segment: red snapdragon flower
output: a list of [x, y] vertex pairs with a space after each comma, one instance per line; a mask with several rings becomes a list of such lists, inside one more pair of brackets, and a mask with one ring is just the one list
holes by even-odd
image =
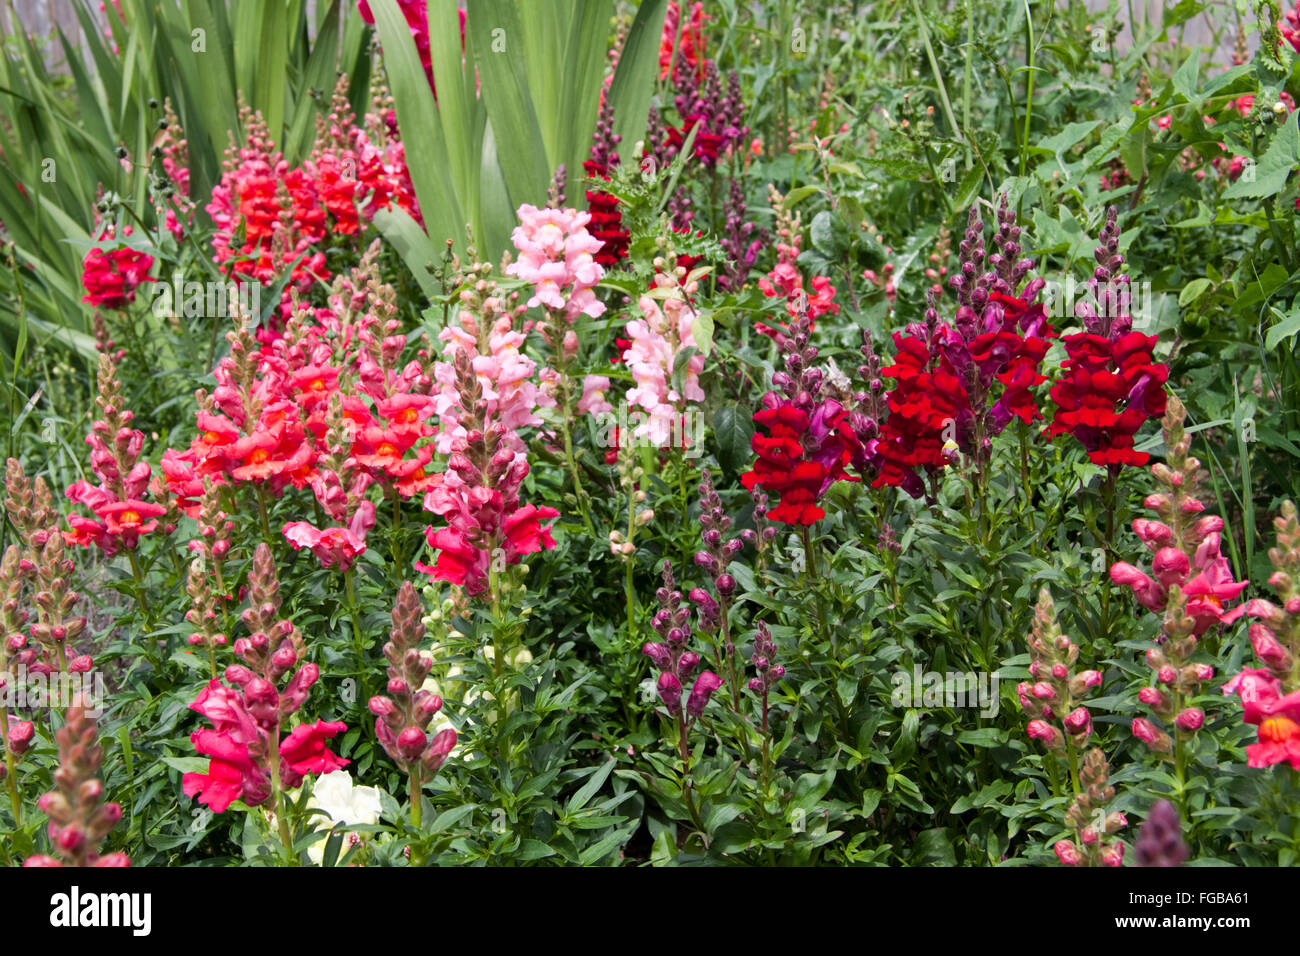
[[1150, 455], [1134, 450], [1134, 435], [1148, 419], [1164, 415], [1166, 400], [1163, 386], [1168, 377], [1168, 367], [1154, 361], [1152, 354], [1157, 338], [1132, 331], [1113, 340], [1099, 334], [1081, 333], [1063, 338], [1069, 358], [1064, 365], [1067, 375], [1049, 390], [1056, 409], [1047, 435], [1071, 434], [1084, 446], [1092, 463], [1114, 468], [1126, 465], [1146, 465]]
[[857, 447], [857, 439], [849, 423], [847, 411], [834, 400], [826, 399], [809, 414], [789, 402], [762, 409], [754, 415], [755, 424], [767, 428], [768, 434], [755, 433], [750, 446], [758, 457], [753, 469], [741, 476], [741, 483], [751, 491], [756, 487], [780, 496], [779, 504], [766, 512], [768, 518], [788, 524], [811, 525], [826, 515], [817, 502], [833, 483], [840, 480], [857, 481], [846, 470]]
[[[97, 308], [124, 309], [135, 300], [136, 290], [142, 284], [155, 281], [148, 274], [154, 262], [153, 257], [142, 251], [123, 245], [113, 248], [106, 245], [115, 238], [115, 228], [108, 224], [96, 241], [104, 244], [93, 248], [84, 256], [82, 282], [87, 294], [81, 300]], [[123, 236], [131, 235], [132, 227], [128, 225], [123, 228]]]
[[1300, 770], [1300, 690], [1283, 696], [1281, 682], [1267, 670], [1246, 668], [1223, 687], [1224, 694], [1237, 694], [1242, 700], [1245, 722], [1258, 727], [1258, 743], [1246, 746], [1249, 767], [1261, 768], [1288, 761], [1293, 769]]

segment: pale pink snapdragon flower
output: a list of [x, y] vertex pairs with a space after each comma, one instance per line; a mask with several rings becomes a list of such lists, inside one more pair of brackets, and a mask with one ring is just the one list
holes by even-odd
[[518, 259], [505, 267], [505, 273], [533, 284], [534, 293], [527, 303], [530, 308], [540, 306], [563, 315], [570, 324], [581, 314], [599, 318], [606, 306], [597, 299], [592, 289], [603, 277], [604, 269], [593, 257], [604, 243], [586, 231], [591, 213], [569, 209], [539, 208], [524, 203], [518, 210], [520, 224], [512, 231], [512, 242], [519, 253]]
[[699, 376], [704, 366], [704, 356], [697, 353], [687, 362], [680, 392], [671, 384], [677, 357], [684, 349], [697, 347], [692, 328], [697, 314], [686, 298], [686, 292], [675, 277], [658, 273], [652, 291], [641, 296], [638, 303], [645, 318], [631, 320], [625, 328], [632, 344], [623, 353], [623, 360], [632, 373], [636, 385], [625, 394], [629, 405], [643, 407], [648, 417], [632, 431], [635, 436], [649, 439], [657, 445], [666, 445], [677, 432], [684, 403], [704, 401], [705, 395], [699, 384]]

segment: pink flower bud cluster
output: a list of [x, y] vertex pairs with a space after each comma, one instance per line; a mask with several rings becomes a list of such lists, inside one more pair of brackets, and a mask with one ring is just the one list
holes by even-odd
[[[10, 683], [15, 680], [14, 667], [27, 668], [35, 659], [35, 652], [28, 648], [25, 627], [29, 614], [24, 605], [23, 594], [26, 581], [33, 576], [34, 568], [24, 570], [21, 549], [16, 545], [9, 545], [0, 559], [0, 693], [8, 693]], [[0, 706], [0, 745], [8, 751], [14, 764], [29, 748], [34, 736], [34, 725], [29, 721], [10, 721], [8, 708]], [[0, 763], [0, 782], [6, 777], [10, 760]]]
[[196, 556], [191, 563], [186, 588], [192, 604], [185, 618], [196, 630], [188, 636], [188, 644], [210, 649], [226, 645], [228, 638], [223, 631], [225, 606], [230, 599], [222, 570], [230, 547], [233, 524], [219, 506], [219, 487], [207, 482], [201, 502], [198, 524], [199, 536], [190, 541], [188, 547]]
[[1269, 580], [1279, 603], [1260, 598], [1246, 602], [1245, 614], [1252, 619], [1248, 633], [1255, 654], [1263, 666], [1259, 668], [1246, 668], [1223, 687], [1224, 694], [1237, 694], [1242, 701], [1244, 722], [1258, 727], [1258, 741], [1246, 747], [1249, 766], [1260, 768], [1287, 761], [1293, 768], [1300, 769], [1300, 680], [1296, 672], [1296, 662], [1300, 655], [1300, 523], [1295, 502], [1283, 501], [1280, 515], [1274, 519], [1277, 545], [1268, 552], [1274, 571]]
[[99, 363], [99, 394], [96, 401], [101, 413], [85, 440], [91, 446], [90, 467], [100, 482], [77, 481], [66, 489], [66, 497], [87, 507], [95, 517], [74, 513], [68, 519], [71, 530], [64, 533], [68, 543], [83, 546], [96, 545], [109, 557], [122, 549], [130, 550], [137, 547], [140, 535], [156, 530], [159, 525], [157, 519], [167, 513], [166, 507], [146, 500], [151, 472], [149, 463], [140, 459], [144, 436], [139, 429], [130, 428], [134, 413], [124, 407], [114, 359], [108, 353], [101, 353]]
[[1122, 561], [1110, 567], [1112, 581], [1130, 587], [1141, 606], [1163, 615], [1162, 631], [1145, 657], [1155, 676], [1154, 682], [1139, 693], [1139, 699], [1165, 727], [1145, 717], [1134, 718], [1131, 732], [1155, 752], [1168, 753], [1174, 748], [1167, 730], [1171, 725], [1178, 734], [1189, 735], [1199, 730], [1205, 719], [1202, 709], [1185, 705], [1215, 673], [1210, 665], [1193, 661], [1199, 639], [1210, 627], [1235, 621], [1247, 608], [1225, 609], [1224, 603], [1236, 599], [1248, 584], [1234, 580], [1227, 558], [1221, 553], [1220, 534], [1225, 525], [1221, 517], [1203, 514], [1205, 506], [1196, 495], [1203, 476], [1199, 460], [1189, 454], [1190, 437], [1183, 428], [1187, 412], [1178, 398], [1170, 396], [1163, 422], [1167, 461], [1150, 467], [1160, 490], [1148, 496], [1145, 505], [1158, 519], [1138, 518], [1133, 523], [1134, 531], [1153, 555], [1150, 574]]
[[38, 799], [38, 806], [49, 818], [48, 835], [57, 857], [38, 855], [27, 858], [23, 866], [50, 867], [68, 866], [127, 867], [131, 862], [125, 853], [99, 854], [100, 844], [122, 817], [122, 809], [119, 803], [104, 801], [104, 786], [97, 776], [103, 758], [95, 719], [87, 715], [85, 702], [79, 695], [66, 712], [64, 726], [55, 733], [59, 754], [59, 765], [52, 774], [55, 788]]
[[422, 688], [432, 666], [432, 657], [418, 648], [425, 634], [419, 597], [410, 581], [404, 581], [400, 587], [392, 614], [393, 626], [383, 653], [389, 662], [387, 695], [371, 697], [368, 708], [376, 715], [376, 735], [387, 754], [404, 770], [422, 780], [432, 779], [457, 743], [457, 731], [448, 727], [430, 738], [428, 726], [444, 704], [440, 696]]
[[307, 773], [326, 774], [349, 763], [329, 751], [326, 741], [347, 729], [343, 723], [322, 721], [297, 726], [289, 735], [281, 738], [289, 717], [302, 707], [320, 674], [315, 663], [300, 663], [303, 647], [301, 636], [292, 622], [279, 616], [280, 603], [278, 578], [269, 546], [265, 542], [258, 544], [249, 576], [249, 605], [240, 616], [251, 635], [234, 641], [234, 652], [245, 661], [225, 668], [225, 683], [212, 679], [189, 707], [211, 721], [212, 729], [204, 728], [190, 735], [197, 752], [210, 758], [208, 773], [186, 773], [182, 780], [184, 793], [207, 805], [216, 813], [224, 812], [237, 798], [249, 806], [261, 805], [271, 798], [277, 786], [291, 790], [301, 785]]
[[[670, 717], [681, 722], [683, 738], [686, 730], [703, 712], [711, 696], [724, 683], [719, 676], [706, 669], [695, 676], [701, 660], [700, 655], [686, 649], [691, 635], [689, 609], [682, 605], [682, 593], [676, 589], [670, 562], [664, 561], [662, 586], [657, 590], [656, 597], [660, 607], [652, 619], [652, 625], [661, 640], [657, 642], [647, 642], [641, 649], [658, 670], [657, 692]], [[684, 684], [694, 676], [694, 681], [683, 711]]]
[[1030, 680], [1017, 685], [1017, 690], [1022, 708], [1030, 717], [1027, 736], [1041, 742], [1049, 750], [1065, 749], [1067, 735], [1074, 747], [1084, 747], [1093, 731], [1090, 711], [1078, 703], [1102, 682], [1102, 673], [1096, 670], [1075, 671], [1080, 649], [1059, 628], [1050, 591], [1045, 587], [1040, 590], [1029, 642], [1032, 660], [1029, 666]]
[[1127, 826], [1128, 820], [1123, 813], [1106, 810], [1115, 795], [1115, 788], [1109, 784], [1109, 765], [1102, 751], [1094, 747], [1085, 755], [1079, 773], [1082, 790], [1074, 799], [1066, 813], [1066, 824], [1074, 833], [1074, 839], [1063, 839], [1056, 842], [1053, 848], [1060, 862], [1067, 866], [1099, 866], [1118, 867], [1122, 865], [1126, 846], [1113, 836]]
[[1141, 828], [1134, 846], [1135, 865], [1142, 867], [1178, 867], [1188, 858], [1189, 850], [1181, 835], [1181, 823], [1178, 810], [1173, 803], [1161, 798], [1154, 803], [1148, 816]]

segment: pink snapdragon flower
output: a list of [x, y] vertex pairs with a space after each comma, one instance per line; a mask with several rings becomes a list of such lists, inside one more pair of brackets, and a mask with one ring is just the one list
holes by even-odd
[[671, 383], [678, 356], [684, 349], [697, 347], [692, 326], [697, 315], [687, 297], [695, 291], [695, 282], [681, 283], [679, 277], [658, 273], [651, 292], [641, 296], [638, 303], [644, 317], [630, 321], [625, 328], [632, 344], [622, 353], [624, 361], [632, 373], [635, 385], [625, 393], [628, 404], [645, 410], [647, 418], [632, 431], [638, 437], [647, 438], [661, 447], [669, 443], [678, 430], [685, 403], [704, 401], [705, 394], [699, 384], [699, 376], [704, 367], [704, 357], [697, 352], [687, 363], [680, 393]]
[[[1157, 519], [1139, 518], [1133, 522], [1134, 531], [1153, 554], [1150, 574], [1127, 562], [1118, 562], [1109, 569], [1113, 582], [1129, 587], [1140, 605], [1162, 616], [1162, 628], [1156, 644], [1145, 657], [1155, 676], [1155, 684], [1139, 693], [1139, 698], [1162, 723], [1173, 728], [1179, 739], [1196, 733], [1204, 723], [1204, 712], [1185, 704], [1215, 672], [1209, 665], [1192, 661], [1200, 637], [1214, 626], [1231, 623], [1247, 611], [1246, 605], [1227, 610], [1224, 604], [1238, 598], [1248, 583], [1234, 581], [1230, 566], [1220, 549], [1224, 519], [1203, 513], [1206, 507], [1196, 495], [1201, 469], [1199, 461], [1190, 455], [1190, 438], [1184, 428], [1186, 410], [1178, 399], [1170, 395], [1163, 422], [1167, 459], [1150, 467], [1160, 490], [1146, 497], [1145, 504]], [[1171, 752], [1175, 741], [1153, 721], [1141, 716], [1132, 722], [1132, 733], [1157, 753]]]
[[587, 225], [591, 220], [591, 214], [570, 209], [539, 208], [524, 203], [518, 210], [520, 224], [512, 231], [512, 242], [519, 253], [518, 259], [505, 267], [506, 274], [533, 284], [534, 292], [527, 304], [531, 308], [540, 306], [561, 314], [569, 324], [584, 314], [594, 318], [604, 314], [605, 307], [591, 290], [603, 277], [604, 269], [593, 257], [603, 243], [588, 232]]

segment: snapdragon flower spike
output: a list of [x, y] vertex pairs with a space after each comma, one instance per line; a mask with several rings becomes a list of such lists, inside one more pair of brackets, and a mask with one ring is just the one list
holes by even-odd
[[775, 663], [777, 647], [765, 622], [758, 621], [756, 627], [751, 658], [757, 675], [748, 682], [749, 690], [759, 696], [761, 703], [761, 731], [766, 736], [769, 731], [769, 699], [772, 688], [785, 676], [785, 669], [783, 665]]
[[[617, 197], [601, 190], [588, 188], [584, 193], [591, 218], [589, 232], [602, 244], [594, 253], [595, 262], [607, 270], [627, 257], [630, 235], [623, 224]], [[616, 147], [622, 137], [614, 132], [613, 103], [608, 97], [602, 97], [589, 157], [583, 163], [583, 170], [589, 178], [608, 181], [611, 177], [611, 170], [621, 163]], [[552, 204], [558, 208], [562, 203]]]
[[[712, 695], [723, 683], [722, 679], [710, 671], [705, 670], [696, 675], [700, 659], [697, 653], [686, 651], [691, 635], [689, 608], [682, 606], [682, 594], [676, 588], [670, 562], [665, 560], [662, 575], [664, 585], [655, 592], [659, 608], [652, 618], [652, 625], [661, 641], [645, 643], [642, 650], [660, 672], [656, 685], [657, 693], [671, 719], [679, 722], [681, 744], [683, 748], [687, 730], [702, 713]], [[684, 686], [694, 675], [694, 681], [683, 708]]]
[[718, 287], [728, 291], [737, 291], [744, 286], [763, 246], [764, 237], [757, 224], [747, 218], [743, 184], [740, 179], [733, 177], [729, 182], [727, 194], [723, 209], [724, 217], [723, 235], [720, 244], [729, 257], [718, 277]]
[[1094, 301], [1102, 308], [1100, 313], [1087, 300], [1075, 306], [1085, 331], [1063, 337], [1067, 353], [1066, 375], [1052, 386], [1050, 393], [1055, 409], [1047, 435], [1071, 434], [1084, 446], [1091, 461], [1116, 473], [1125, 465], [1146, 465], [1150, 455], [1134, 449], [1134, 435], [1148, 419], [1164, 415], [1166, 401], [1164, 389], [1169, 369], [1152, 358], [1157, 339], [1132, 330], [1132, 318], [1128, 312], [1131, 299], [1129, 277], [1121, 272], [1124, 258], [1118, 252], [1117, 210], [1111, 206], [1095, 254], [1098, 265], [1087, 285]]
[[[70, 588], [75, 565], [66, 555], [64, 538], [56, 529], [46, 533], [44, 543], [34, 560], [34, 592], [31, 598], [36, 610], [36, 622], [29, 626], [30, 637], [42, 648], [41, 659], [32, 663], [29, 668], [32, 672], [49, 674], [55, 672], [85, 673], [91, 669], [93, 662], [90, 656], [76, 653], [76, 642], [86, 630], [87, 619], [72, 613], [81, 596]], [[32, 536], [33, 542], [39, 541], [41, 533]]]
[[439, 696], [423, 688], [434, 659], [419, 648], [426, 631], [419, 596], [410, 581], [403, 581], [392, 613], [393, 627], [383, 653], [389, 662], [387, 695], [370, 698], [369, 708], [376, 717], [376, 735], [390, 758], [409, 774], [418, 774], [418, 779], [427, 780], [436, 774], [457, 743], [457, 732], [449, 727], [430, 737], [428, 729], [435, 715], [441, 710], [443, 702]]
[[[802, 237], [801, 214], [786, 209], [786, 197], [769, 184], [769, 202], [775, 215], [777, 261], [770, 272], [758, 281], [759, 288], [768, 298], [783, 298], [788, 319], [797, 319], [806, 313], [810, 331], [822, 316], [839, 314], [839, 306], [835, 301], [836, 290], [828, 278], [819, 275], [811, 279], [811, 294], [806, 290], [803, 274], [797, 263]], [[781, 320], [773, 327], [759, 321], [754, 327], [757, 331], [770, 337], [782, 348], [789, 329], [789, 322]]]
[[57, 856], [35, 855], [24, 860], [24, 866], [41, 867], [125, 867], [130, 865], [129, 857], [121, 852], [99, 855], [101, 843], [122, 817], [122, 809], [118, 803], [104, 801], [104, 786], [98, 777], [103, 755], [95, 719], [87, 714], [87, 703], [79, 694], [65, 713], [65, 724], [55, 734], [59, 752], [59, 766], [52, 772], [55, 789], [44, 794], [38, 801], [38, 806], [49, 818], [48, 832], [51, 844]]
[[1097, 866], [1118, 867], [1122, 865], [1125, 849], [1124, 844], [1113, 836], [1128, 825], [1125, 815], [1119, 812], [1107, 812], [1107, 806], [1115, 797], [1115, 788], [1109, 784], [1109, 765], [1102, 751], [1094, 747], [1084, 757], [1079, 775], [1082, 791], [1075, 797], [1066, 813], [1066, 824], [1074, 833], [1074, 840], [1064, 839], [1056, 842], [1053, 848], [1060, 862], [1068, 866]]
[[[143, 284], [156, 281], [148, 274], [154, 263], [154, 258], [141, 250], [135, 249], [117, 239], [115, 225], [106, 224], [95, 238], [97, 245], [89, 250], [83, 260], [82, 284], [87, 292], [82, 301], [96, 308], [124, 310], [135, 301], [137, 289]], [[133, 228], [130, 224], [121, 229], [123, 238], [131, 236]]]
[[560, 315], [571, 325], [583, 314], [595, 319], [604, 313], [605, 307], [592, 290], [603, 277], [604, 269], [593, 255], [602, 248], [602, 242], [588, 231], [587, 226], [592, 220], [591, 214], [570, 209], [539, 208], [523, 203], [516, 212], [521, 223], [512, 230], [512, 242], [519, 254], [518, 259], [505, 267], [506, 274], [532, 284], [534, 293], [527, 303], [530, 308], [541, 306]]
[[257, 546], [249, 576], [249, 607], [240, 615], [251, 635], [236, 640], [233, 650], [245, 662], [226, 667], [225, 682], [213, 678], [190, 706], [213, 724], [190, 735], [197, 752], [209, 758], [208, 773], [186, 773], [183, 777], [183, 792], [221, 814], [237, 799], [252, 808], [271, 800], [276, 788], [296, 789], [308, 774], [327, 774], [348, 764], [328, 749], [327, 741], [347, 729], [342, 722], [301, 723], [285, 736], [289, 718], [302, 707], [319, 675], [317, 664], [301, 663], [303, 640], [291, 621], [279, 617], [279, 583], [269, 547], [264, 541]]
[[1041, 417], [1031, 390], [1046, 379], [1039, 369], [1055, 331], [1047, 321], [1045, 306], [1036, 301], [1046, 282], [1028, 278], [1034, 262], [1021, 256], [1021, 230], [1004, 194], [997, 213], [998, 226], [993, 235], [994, 253], [987, 254], [978, 207], [972, 207], [960, 249], [960, 269], [950, 280], [959, 302], [951, 323], [939, 319], [936, 294], [931, 293], [924, 323], [914, 323], [893, 336], [898, 352], [894, 363], [879, 373], [897, 382], [888, 397], [889, 417], [882, 425], [878, 446], [883, 465], [873, 485], [901, 487], [915, 498], [925, 491], [920, 472], [935, 474], [953, 462], [960, 451], [981, 467], [990, 460], [993, 439], [1015, 418], [1027, 424]]
[[1018, 683], [1017, 690], [1022, 708], [1030, 718], [1028, 732], [1029, 738], [1038, 740], [1049, 750], [1064, 749], [1067, 737], [1074, 747], [1084, 747], [1092, 732], [1092, 718], [1087, 708], [1080, 703], [1091, 691], [1102, 684], [1102, 673], [1096, 670], [1075, 671], [1080, 648], [1061, 632], [1050, 591], [1045, 587], [1040, 589], [1029, 644], [1032, 659], [1029, 667], [1030, 681]]
[[195, 555], [190, 566], [186, 589], [192, 604], [184, 616], [195, 629], [187, 638], [189, 645], [207, 648], [215, 668], [215, 648], [226, 645], [228, 638], [223, 630], [226, 604], [232, 598], [227, 591], [222, 570], [229, 552], [233, 525], [220, 506], [218, 486], [207, 482], [200, 502], [198, 522], [199, 536], [190, 541], [188, 547]]
[[1134, 863], [1140, 867], [1177, 867], [1185, 862], [1189, 854], [1189, 850], [1181, 835], [1181, 820], [1176, 806], [1168, 800], [1160, 799], [1154, 803], [1146, 820], [1143, 824], [1134, 845]]
[[823, 371], [814, 365], [819, 351], [809, 344], [811, 325], [806, 313], [797, 318], [782, 346], [786, 369], [773, 374], [774, 389], [763, 396], [763, 409], [754, 414], [754, 422], [767, 430], [766, 435], [756, 430], [750, 444], [757, 457], [752, 470], [740, 476], [743, 485], [752, 491], [756, 487], [781, 495], [778, 506], [765, 512], [767, 519], [799, 526], [814, 524], [826, 515], [818, 502], [835, 481], [859, 481], [845, 469], [859, 453], [859, 442], [850, 421], [849, 410], [825, 393]]
[[[1228, 560], [1220, 551], [1220, 533], [1225, 526], [1221, 517], [1204, 514], [1205, 506], [1197, 496], [1204, 475], [1199, 460], [1189, 454], [1191, 440], [1184, 427], [1186, 411], [1177, 397], [1170, 397], [1163, 422], [1167, 460], [1150, 468], [1160, 490], [1148, 496], [1144, 504], [1159, 520], [1140, 518], [1133, 522], [1134, 531], [1153, 554], [1150, 575], [1128, 562], [1118, 562], [1109, 569], [1112, 581], [1129, 587], [1140, 605], [1163, 616], [1162, 631], [1146, 656], [1156, 681], [1138, 695], [1154, 716], [1175, 725], [1179, 734], [1194, 734], [1204, 722], [1204, 711], [1184, 705], [1213, 674], [1213, 667], [1193, 660], [1200, 638], [1208, 629], [1237, 620], [1248, 608], [1244, 605], [1228, 610], [1224, 604], [1239, 597], [1248, 583], [1234, 581]], [[1136, 718], [1132, 732], [1155, 751], [1166, 752], [1172, 745], [1167, 733], [1147, 718]]]
[[167, 513], [166, 507], [147, 500], [151, 467], [141, 456], [144, 438], [143, 432], [130, 427], [135, 414], [125, 408], [113, 358], [102, 352], [99, 362], [99, 392], [96, 401], [102, 416], [93, 423], [85, 442], [91, 446], [90, 467], [99, 480], [96, 485], [82, 479], [66, 488], [66, 497], [87, 507], [95, 517], [75, 513], [69, 516], [70, 531], [64, 533], [68, 543], [83, 546], [95, 545], [109, 557], [121, 550], [135, 550], [142, 534], [150, 533], [160, 527], [157, 519]]
[[[13, 693], [9, 686], [16, 678], [14, 669], [27, 669], [35, 660], [35, 651], [27, 647], [26, 625], [30, 615], [25, 606], [24, 593], [27, 582], [34, 576], [34, 566], [22, 557], [22, 549], [17, 545], [8, 545], [0, 559], [0, 694], [7, 695]], [[10, 763], [17, 767], [18, 760], [28, 749], [34, 733], [34, 726], [30, 721], [10, 720], [8, 707], [0, 707], [0, 745], [10, 756], [0, 764], [0, 782], [7, 776]]]
[[[638, 306], [643, 317], [630, 320], [625, 327], [630, 343], [621, 356], [632, 374], [634, 386], [625, 393], [629, 407], [644, 409], [643, 419], [632, 432], [635, 437], [647, 439], [659, 448], [671, 447], [676, 436], [685, 448], [687, 437], [683, 421], [690, 403], [704, 401], [705, 395], [699, 383], [706, 359], [698, 352], [687, 359], [681, 375], [680, 391], [673, 382], [677, 378], [679, 357], [687, 350], [696, 348], [693, 329], [697, 313], [691, 300], [698, 290], [699, 272], [689, 273], [680, 264], [667, 272], [657, 272], [651, 293], [639, 296]], [[663, 259], [655, 259], [656, 269], [667, 265]]]
[[51, 530], [57, 527], [60, 522], [60, 516], [54, 505], [53, 497], [44, 479], [38, 476], [33, 480], [26, 476], [21, 464], [16, 458], [6, 459], [4, 509], [9, 520], [17, 530], [23, 543], [23, 560], [27, 562], [25, 570], [31, 570]]
[[525, 445], [517, 430], [540, 422], [535, 410], [549, 400], [531, 380], [536, 365], [520, 352], [524, 336], [512, 327], [515, 317], [492, 283], [483, 277], [462, 295], [464, 307], [441, 334], [447, 342], [445, 362], [438, 363], [433, 374], [442, 389], [436, 406], [443, 423], [437, 441], [449, 456], [447, 470], [425, 496], [424, 507], [448, 522], [444, 528], [427, 527], [425, 540], [440, 553], [433, 567], [417, 562], [415, 567], [433, 578], [464, 586], [469, 597], [480, 597], [487, 591], [491, 571], [518, 564], [525, 555], [556, 546], [545, 519], [559, 517], [556, 509], [520, 503], [520, 490], [529, 470]]
[[704, 28], [705, 22], [711, 18], [705, 12], [703, 2], [693, 2], [686, 22], [682, 22], [680, 6], [676, 0], [669, 0], [662, 33], [659, 54], [660, 80], [669, 79], [670, 72], [676, 77], [681, 71], [699, 76], [706, 60]]
[[1300, 770], [1300, 681], [1296, 674], [1295, 661], [1300, 658], [1300, 522], [1294, 501], [1283, 501], [1280, 515], [1274, 519], [1277, 544], [1268, 552], [1274, 571], [1268, 580], [1280, 604], [1261, 598], [1246, 602], [1245, 614], [1252, 619], [1249, 629], [1250, 642], [1262, 667], [1244, 669], [1224, 685], [1223, 693], [1238, 695], [1242, 702], [1245, 722], [1259, 728], [1257, 742], [1246, 747], [1249, 765], [1258, 769], [1285, 762]]

